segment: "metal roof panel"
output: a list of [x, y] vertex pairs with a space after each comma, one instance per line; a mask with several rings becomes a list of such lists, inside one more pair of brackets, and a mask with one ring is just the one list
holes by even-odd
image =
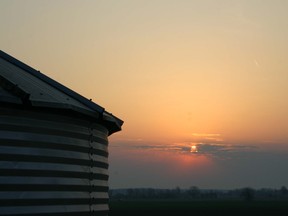
[[0, 50], [0, 96], [0, 101], [4, 102], [19, 103], [19, 101], [25, 102], [27, 99], [32, 106], [59, 108], [67, 108], [78, 112], [87, 113], [104, 116], [103, 120], [109, 122], [110, 132], [111, 133], [121, 130], [121, 128], [123, 121], [109, 113], [102, 107], [61, 84], [29, 66], [11, 56]]
[[93, 110], [78, 101], [46, 83], [34, 76], [26, 72], [22, 69], [0, 58], [0, 75], [4, 77], [16, 85], [30, 95], [29, 100], [36, 105], [37, 103], [41, 102], [45, 102], [46, 106], [50, 104], [48, 103], [54, 104], [56, 103], [64, 105], [64, 104], [73, 106], [81, 108], [93, 112]]

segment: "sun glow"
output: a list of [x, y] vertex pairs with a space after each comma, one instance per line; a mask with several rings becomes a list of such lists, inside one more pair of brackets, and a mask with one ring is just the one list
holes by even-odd
[[198, 153], [198, 149], [196, 145], [192, 145], [190, 151], [192, 153]]

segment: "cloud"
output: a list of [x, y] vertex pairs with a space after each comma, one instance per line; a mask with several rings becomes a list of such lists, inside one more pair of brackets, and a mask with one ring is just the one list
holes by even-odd
[[223, 142], [224, 140], [221, 136], [221, 134], [215, 133], [192, 133], [193, 139], [194, 140], [199, 142], [212, 141], [219, 142]]
[[[286, 171], [287, 165], [287, 150], [276, 151], [273, 144], [273, 148], [267, 147], [267, 143], [253, 143], [255, 144], [239, 143], [217, 142], [205, 139], [205, 142], [197, 142], [189, 140], [170, 143], [160, 142], [149, 142], [144, 140], [119, 142], [111, 144], [112, 149], [110, 157], [111, 187], [138, 187], [142, 186], [157, 187], [175, 187], [175, 185], [182, 187], [188, 187], [195, 184], [201, 188], [222, 188], [253, 187], [257, 188], [266, 187], [279, 187], [286, 184], [288, 179], [288, 175]], [[191, 152], [191, 146], [197, 146], [197, 152]], [[209, 137], [209, 134], [198, 134], [198, 137]], [[210, 137], [217, 137], [221, 138], [221, 135], [210, 134]], [[287, 144], [283, 148], [287, 149]]]
[[219, 137], [222, 135], [220, 134], [203, 133], [192, 133], [193, 136], [200, 137]]
[[191, 154], [188, 143], [175, 143], [168, 147], [161, 146], [143, 145], [137, 149], [135, 148], [130, 151], [125, 151], [125, 149], [115, 149], [111, 152], [110, 167], [111, 178], [110, 179], [111, 187], [117, 188], [130, 187], [155, 187], [166, 188], [178, 186], [182, 188], [189, 188], [192, 184], [202, 188], [220, 189], [228, 188], [232, 189], [246, 187], [263, 188], [268, 187], [275, 188], [287, 184], [288, 179], [287, 166], [287, 153], [283, 152], [271, 152], [257, 148], [251, 145], [214, 144], [210, 143], [199, 143], [198, 146], [200, 153]]
[[259, 147], [258, 147], [254, 145], [239, 145], [222, 143], [222, 144], [205, 143], [201, 143], [197, 145], [198, 151], [201, 154], [210, 155], [210, 156], [219, 158], [226, 159], [230, 158], [232, 155], [235, 156], [235, 153], [239, 153], [249, 152], [253, 152], [259, 150]]
[[[127, 140], [124, 142], [118, 142], [113, 144], [112, 147], [117, 147], [149, 151], [158, 152], [156, 151], [165, 152], [172, 152], [176, 154], [186, 154], [192, 156], [196, 154], [199, 155], [203, 155], [215, 158], [228, 159], [233, 155], [234, 157], [238, 152], [240, 156], [240, 153], [253, 151], [257, 151], [260, 149], [255, 145], [235, 144], [231, 144], [220, 141], [221, 135], [219, 134], [198, 134], [194, 136], [202, 137], [200, 142], [189, 141], [169, 143], [161, 143], [149, 142], [142, 140], [132, 141], [134, 140]], [[196, 148], [198, 151], [191, 151], [191, 148]], [[220, 139], [216, 139], [217, 136]]]

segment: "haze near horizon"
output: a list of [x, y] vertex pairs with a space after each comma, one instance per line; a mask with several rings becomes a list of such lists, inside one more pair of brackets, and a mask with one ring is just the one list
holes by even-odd
[[28, 0], [0, 0], [1, 49], [13, 56], [97, 103], [125, 121], [122, 131], [109, 137], [110, 183], [111, 188], [144, 187], [164, 188], [197, 186], [201, 188], [274, 187], [279, 188], [288, 182], [288, 176], [286, 169], [288, 152], [288, 101], [286, 97], [288, 76], [287, 50], [288, 46], [288, 2], [283, 0], [270, 1], [266, 0], [203, 0], [109, 1], [75, 0], [44, 1]]

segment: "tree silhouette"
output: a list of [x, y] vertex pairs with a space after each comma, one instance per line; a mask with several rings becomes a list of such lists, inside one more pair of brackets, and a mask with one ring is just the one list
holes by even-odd
[[245, 201], [252, 201], [254, 199], [255, 193], [254, 189], [247, 187], [248, 188], [243, 188], [241, 194], [241, 195]]

